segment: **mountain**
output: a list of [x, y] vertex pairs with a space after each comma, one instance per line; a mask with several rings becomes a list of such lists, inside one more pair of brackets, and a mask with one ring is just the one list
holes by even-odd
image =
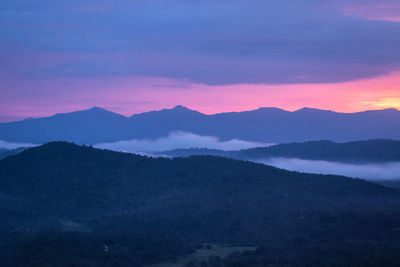
[[57, 114], [51, 117], [25, 120], [17, 122], [0, 123], [0, 141], [42, 143], [59, 140], [89, 144], [136, 139], [153, 139], [166, 136], [173, 131], [183, 131], [202, 135], [215, 136], [223, 140], [236, 139], [269, 143], [303, 142], [307, 141], [326, 140], [341, 142], [371, 139], [400, 139], [400, 111], [393, 109], [378, 110], [353, 113], [343, 113], [307, 108], [292, 112], [287, 111], [276, 108], [261, 108], [253, 111], [224, 113], [208, 115], [180, 106], [170, 109], [166, 109], [138, 114], [128, 118], [96, 107], [88, 110], [62, 114]]
[[[219, 210], [227, 212], [237, 208], [239, 212], [248, 213], [247, 209], [254, 204], [266, 205], [264, 211], [273, 203], [283, 209], [288, 205], [293, 206], [293, 200], [306, 211], [334, 207], [339, 209], [354, 205], [360, 201], [370, 203], [375, 197], [390, 196], [398, 196], [391, 190], [369, 182], [342, 177], [305, 174], [291, 172], [259, 164], [223, 158], [202, 156], [172, 159], [160, 158], [151, 158], [135, 155], [91, 148], [68, 143], [56, 142], [28, 149], [16, 155], [8, 157], [0, 161], [0, 193], [2, 197], [1, 211], [15, 209], [16, 213], [27, 216], [26, 220], [38, 217], [51, 219], [65, 217], [74, 220], [120, 213], [158, 213], [160, 208], [168, 212], [168, 216], [178, 218], [195, 210], [207, 213]], [[253, 207], [254, 215], [261, 211]]]
[[107, 111], [101, 108], [95, 107], [88, 110], [59, 114], [50, 117], [34, 119], [29, 119], [17, 122], [0, 123], [0, 139], [5, 141], [22, 142], [30, 140], [26, 142], [39, 144], [50, 141], [63, 140], [75, 141], [81, 143], [88, 143], [88, 144], [101, 142], [105, 139], [113, 137], [117, 139], [124, 138], [124, 134], [128, 119], [121, 115]]
[[277, 157], [306, 159], [313, 160], [320, 160], [353, 163], [378, 163], [385, 162], [400, 161], [400, 141], [394, 140], [379, 139], [372, 140], [338, 143], [330, 141], [314, 141], [299, 143], [280, 144], [267, 147], [261, 147], [241, 150], [239, 151], [226, 151], [201, 148], [181, 149], [160, 152], [157, 154], [173, 157], [186, 157], [196, 155], [207, 155], [220, 156], [245, 160], [252, 160], [265, 159]]
[[[277, 258], [286, 252], [277, 248], [294, 246], [302, 251], [301, 255], [292, 254], [291, 262], [301, 259], [305, 266], [311, 266], [317, 259], [333, 266], [344, 252], [333, 253], [333, 248], [352, 249], [347, 251], [346, 257], [381, 263], [386, 261], [385, 253], [393, 253], [393, 260], [398, 259], [400, 234], [398, 230], [400, 201], [400, 192], [363, 180], [331, 175], [316, 175], [292, 172], [260, 164], [212, 156], [197, 156], [173, 159], [148, 157], [99, 149], [62, 142], [54, 142], [29, 149], [0, 161], [0, 259], [5, 266], [15, 266], [16, 261], [22, 266], [68, 266], [72, 262], [77, 266], [141, 266], [147, 261], [148, 265], [189, 251], [185, 248], [198, 244], [207, 243], [266, 246], [273, 247]], [[50, 228], [55, 232], [35, 234], [38, 230]], [[285, 266], [284, 260], [275, 266]], [[323, 256], [325, 251], [330, 251], [328, 256]], [[313, 255], [320, 250], [320, 256]], [[102, 248], [107, 244], [107, 252]]]

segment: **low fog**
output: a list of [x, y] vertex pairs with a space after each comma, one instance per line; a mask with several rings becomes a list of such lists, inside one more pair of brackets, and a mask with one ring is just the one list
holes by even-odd
[[94, 147], [125, 152], [140, 153], [147, 153], [170, 150], [181, 148], [181, 149], [199, 147], [199, 148], [218, 149], [229, 151], [263, 146], [267, 146], [268, 144], [240, 140], [238, 139], [234, 139], [227, 141], [220, 141], [217, 137], [209, 136], [203, 136], [191, 133], [183, 132], [172, 132], [168, 136], [153, 140], [137, 140], [137, 139], [126, 141], [121, 141], [110, 143], [103, 143], [94, 145]]
[[0, 140], [0, 149], [14, 149], [22, 147], [30, 147], [37, 146], [36, 144], [28, 143], [18, 143], [8, 142]]
[[[229, 151], [265, 146], [272, 145], [235, 139], [224, 141], [219, 140], [217, 137], [209, 136], [203, 136], [191, 133], [183, 132], [173, 132], [167, 136], [157, 139], [120, 141], [109, 143], [96, 144], [94, 147], [132, 153], [149, 155], [153, 152], [165, 151], [180, 148], [184, 149], [197, 147], [200, 148], [217, 149]], [[292, 171], [296, 171], [308, 173], [344, 175], [344, 176], [360, 178], [373, 181], [400, 180], [400, 162], [357, 164], [343, 163], [318, 160], [309, 160], [294, 158], [267, 158], [269, 159], [257, 160], [257, 162]], [[36, 144], [26, 143], [17, 143], [2, 141], [0, 139], [0, 148], [9, 149], [13, 149], [21, 147], [28, 147], [37, 146]]]
[[310, 173], [325, 174], [331, 174], [342, 175], [350, 177], [362, 178], [368, 180], [373, 181], [396, 180], [400, 180], [400, 162], [394, 162], [371, 164], [354, 164], [333, 162], [318, 160], [308, 160], [293, 158], [269, 158], [271, 159], [258, 160], [257, 162], [288, 170]]

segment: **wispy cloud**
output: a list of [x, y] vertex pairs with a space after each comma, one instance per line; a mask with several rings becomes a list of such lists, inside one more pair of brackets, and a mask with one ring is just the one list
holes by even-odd
[[226, 141], [222, 141], [215, 137], [211, 136], [203, 136], [191, 133], [183, 132], [173, 132], [167, 136], [154, 140], [137, 140], [137, 139], [126, 141], [121, 141], [110, 143], [95, 144], [95, 147], [100, 148], [126, 152], [140, 153], [141, 152], [150, 152], [163, 151], [181, 148], [195, 148], [193, 147], [203, 148], [229, 150], [237, 150], [262, 146], [265, 146], [266, 144], [235, 139]]
[[258, 162], [269, 165], [288, 170], [309, 173], [342, 175], [350, 177], [361, 178], [372, 181], [395, 180], [400, 180], [400, 162], [391, 162], [379, 164], [352, 164], [315, 160], [308, 160], [293, 158], [273, 158], [256, 161]]
[[[186, 79], [205, 84], [270, 83], [329, 83], [364, 78], [399, 70], [399, 55], [397, 51], [400, 41], [398, 33], [400, 26], [343, 15], [343, 9], [349, 6], [361, 9], [359, 0], [339, 1], [340, 8], [333, 8], [333, 0], [317, 1], [313, 0], [305, 1], [284, 0], [276, 1], [249, 0], [213, 1], [209, 0], [197, 1], [178, 0], [168, 1], [70, 1], [56, 5], [53, 1], [7, 0], [0, 3], [0, 24], [2, 28], [0, 42], [2, 60], [0, 66], [8, 69], [10, 75], [17, 74], [28, 79], [59, 78], [95, 78], [127, 76], [147, 76]], [[380, 12], [386, 15], [393, 8], [387, 8]], [[33, 61], [26, 56], [36, 55], [37, 59]], [[367, 8], [375, 10], [377, 6], [369, 4]], [[391, 4], [391, 0], [379, 1]]]
[[[365, 19], [372, 17], [394, 18], [399, 12], [399, 0], [273, 0], [221, 0], [217, 1], [161, 0], [78, 0], [64, 1], [1, 0], [0, 5], [0, 78], [2, 82], [0, 89], [0, 113], [4, 121], [13, 116], [36, 116], [49, 113], [46, 108], [57, 111], [70, 110], [74, 106], [87, 107], [95, 105], [105, 107], [118, 106], [125, 114], [180, 104], [187, 105], [205, 112], [217, 112], [270, 106], [297, 109], [302, 105], [346, 111], [361, 109], [360, 104], [375, 105], [377, 98], [398, 98], [398, 88], [392, 89], [379, 84], [370, 102], [366, 97], [372, 92], [363, 84], [342, 84], [362, 79], [370, 79], [400, 71], [400, 34], [400, 23]], [[149, 85], [137, 81], [138, 76], [151, 81]], [[391, 105], [392, 100], [384, 100], [382, 106]], [[334, 89], [325, 89], [334, 84]]]
[[0, 139], [0, 148], [9, 149], [13, 149], [23, 147], [30, 147], [37, 146], [37, 144], [27, 143], [17, 143], [2, 141]]

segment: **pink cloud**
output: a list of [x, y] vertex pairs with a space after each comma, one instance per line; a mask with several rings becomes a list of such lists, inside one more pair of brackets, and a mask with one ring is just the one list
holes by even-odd
[[396, 3], [384, 3], [386, 4], [367, 5], [363, 5], [347, 7], [344, 10], [345, 15], [355, 15], [371, 20], [380, 20], [396, 22], [400, 22], [400, 4]]

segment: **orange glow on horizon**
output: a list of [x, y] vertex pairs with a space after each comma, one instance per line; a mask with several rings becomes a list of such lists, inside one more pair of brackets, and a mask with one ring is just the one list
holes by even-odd
[[[181, 104], [208, 114], [223, 112], [252, 110], [261, 107], [276, 107], [291, 111], [295, 111], [304, 107], [309, 107], [336, 111], [339, 112], [356, 112], [374, 109], [396, 108], [400, 108], [400, 72], [395, 72], [387, 75], [368, 79], [340, 83], [324, 84], [302, 84], [280, 85], [254, 85], [250, 84], [217, 86], [195, 85], [191, 85], [190, 88], [184, 90], [176, 88], [172, 90], [174, 97], [168, 106], [173, 106], [176, 104]], [[158, 94], [154, 93], [155, 98], [154, 101], [158, 103]]]
[[365, 104], [374, 106], [378, 108], [393, 108], [400, 109], [400, 98], [383, 98], [377, 101], [366, 101]]

